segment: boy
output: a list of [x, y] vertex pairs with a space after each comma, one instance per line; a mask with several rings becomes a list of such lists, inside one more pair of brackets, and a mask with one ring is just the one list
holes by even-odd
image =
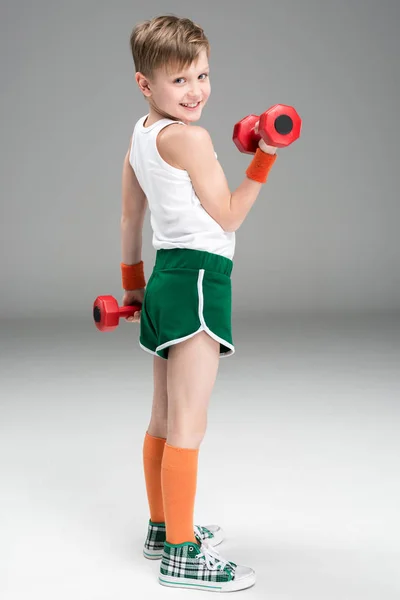
[[[209, 61], [210, 47], [203, 29], [190, 20], [173, 16], [161, 16], [137, 25], [131, 33], [131, 46], [136, 72], [136, 81], [149, 106], [149, 112], [136, 123], [123, 168], [121, 221], [123, 304], [142, 303], [142, 309], [128, 320], [140, 323], [140, 346], [154, 356], [154, 392], [151, 419], [144, 439], [143, 462], [150, 517], [144, 555], [149, 558], [161, 558], [159, 581], [162, 585], [210, 591], [233, 591], [247, 588], [255, 584], [255, 571], [222, 558], [214, 548], [224, 538], [219, 526], [194, 526], [193, 521], [199, 448], [206, 430], [208, 405], [217, 374], [220, 357], [232, 355], [235, 351], [231, 331], [231, 276], [235, 246], [235, 233], [245, 219], [256, 199], [276, 157], [276, 148], [268, 146], [262, 141], [241, 185], [231, 193], [207, 131], [196, 124], [210, 95]], [[141, 257], [143, 224], [147, 203], [150, 208], [156, 262], [146, 287]], [[234, 465], [227, 465], [227, 476], [234, 471]]]

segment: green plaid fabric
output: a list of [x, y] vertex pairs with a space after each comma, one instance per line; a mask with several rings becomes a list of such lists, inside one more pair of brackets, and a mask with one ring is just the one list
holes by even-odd
[[[155, 523], [149, 519], [147, 536], [144, 545], [143, 554], [148, 558], [161, 558], [164, 548], [164, 543], [166, 540], [166, 527], [165, 522]], [[206, 527], [198, 525], [195, 528], [195, 533], [196, 537], [201, 543], [203, 540], [212, 541], [215, 534]]]
[[159, 582], [163, 584], [163, 576], [180, 577], [182, 580], [187, 579], [193, 580], [193, 587], [202, 588], [209, 588], [214, 586], [202, 585], [201, 582], [209, 582], [219, 583], [230, 582], [235, 576], [236, 563], [229, 561], [222, 567], [217, 564], [213, 568], [209, 568], [204, 557], [203, 551], [207, 552], [207, 541], [200, 547], [200, 539], [198, 545], [191, 542], [187, 542], [180, 544], [171, 544], [165, 542], [160, 568]]

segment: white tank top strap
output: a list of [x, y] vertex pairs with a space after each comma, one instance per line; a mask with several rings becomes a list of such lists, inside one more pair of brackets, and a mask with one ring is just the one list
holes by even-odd
[[[145, 115], [139, 119], [135, 126], [134, 131], [139, 128], [141, 132], [147, 134], [153, 131], [153, 135], [157, 136], [158, 134], [165, 126], [176, 123], [186, 125], [185, 123], [179, 120], [175, 120], [166, 118], [159, 120], [148, 127], [145, 127], [144, 124], [149, 115]], [[218, 159], [218, 154], [214, 151], [216, 159]]]
[[181, 121], [179, 121], [167, 118], [160, 119], [151, 125], [147, 127], [144, 124], [148, 116], [148, 114], [140, 119], [137, 125], [140, 129], [142, 133], [147, 134], [151, 132], [155, 133], [158, 132], [167, 125], [178, 123], [184, 125], [186, 124]]

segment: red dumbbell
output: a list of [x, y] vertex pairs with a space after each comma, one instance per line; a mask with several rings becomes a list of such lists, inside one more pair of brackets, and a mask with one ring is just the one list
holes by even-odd
[[96, 327], [101, 331], [113, 331], [119, 324], [119, 319], [122, 317], [126, 318], [134, 315], [134, 313], [141, 310], [141, 305], [138, 304], [119, 307], [117, 300], [112, 295], [107, 295], [103, 296], [98, 296], [94, 302], [93, 307], [93, 316]]
[[[232, 138], [235, 144], [242, 153], [255, 154], [260, 138], [264, 140], [266, 144], [277, 147], [284, 147], [289, 145], [299, 138], [301, 130], [301, 118], [293, 107], [279, 104], [273, 106], [259, 116], [251, 114], [235, 124]], [[254, 129], [259, 120], [258, 133]]]

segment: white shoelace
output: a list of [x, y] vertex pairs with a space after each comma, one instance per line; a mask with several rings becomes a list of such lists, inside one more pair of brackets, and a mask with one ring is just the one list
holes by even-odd
[[200, 540], [203, 540], [203, 533], [202, 535], [201, 531], [197, 525], [194, 525], [194, 531], [197, 536]]
[[213, 570], [223, 570], [229, 561], [222, 558], [220, 554], [211, 546], [205, 541], [203, 541], [201, 547], [201, 551], [196, 557], [196, 559], [204, 558], [208, 569]]

